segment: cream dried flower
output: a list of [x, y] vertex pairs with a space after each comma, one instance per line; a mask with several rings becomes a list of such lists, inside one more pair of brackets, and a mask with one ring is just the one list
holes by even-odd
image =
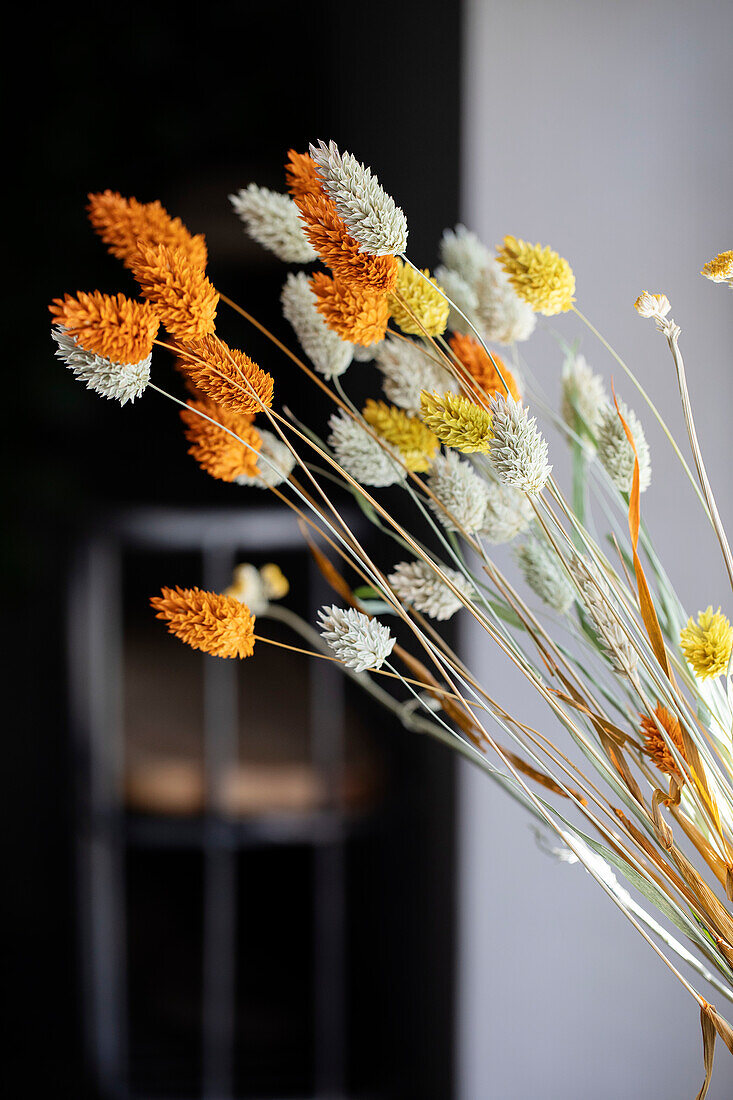
[[407, 475], [406, 470], [400, 462], [397, 450], [384, 441], [372, 436], [359, 421], [341, 410], [329, 419], [330, 432], [328, 443], [340, 464], [349, 475], [360, 484], [378, 487], [384, 487], [404, 481]]
[[637, 654], [611, 609], [615, 602], [610, 588], [593, 561], [585, 556], [573, 554], [569, 563], [569, 568], [580, 592], [584, 607], [598, 635], [600, 642], [614, 669], [635, 679], [638, 660]]
[[479, 325], [485, 340], [505, 345], [526, 341], [532, 334], [536, 326], [536, 316], [531, 306], [519, 297], [506, 274], [497, 261], [491, 258], [477, 280], [474, 287], [477, 299], [477, 316]]
[[[428, 563], [418, 560], [411, 562], [402, 562], [396, 565], [393, 572], [386, 578], [400, 600], [411, 605], [416, 611], [424, 613], [438, 621], [445, 621], [463, 607], [464, 603], [442, 580]], [[442, 571], [452, 584], [468, 600], [473, 593], [472, 587], [461, 574], [454, 570], [442, 566]]]
[[232, 584], [225, 590], [224, 595], [236, 599], [245, 604], [254, 615], [265, 615], [271, 601], [283, 598], [289, 591], [289, 584], [279, 567], [273, 563], [268, 563], [260, 568], [248, 563], [243, 563], [236, 566], [233, 572]]
[[289, 274], [282, 290], [281, 299], [283, 314], [291, 325], [303, 349], [319, 372], [329, 379], [342, 375], [351, 363], [354, 345], [343, 340], [330, 328], [317, 308], [315, 296], [312, 291], [309, 278], [304, 272]]
[[659, 293], [655, 294], [644, 290], [634, 303], [634, 307], [641, 317], [660, 319], [666, 317], [670, 311], [671, 305], [666, 295]]
[[464, 279], [459, 273], [441, 264], [435, 271], [436, 280], [450, 302], [450, 309], [448, 327], [454, 331], [467, 335], [474, 333], [472, 325], [476, 328], [480, 327], [477, 314], [478, 300], [476, 292]]
[[400, 254], [405, 252], [408, 232], [405, 214], [384, 190], [369, 168], [357, 161], [351, 153], [341, 153], [333, 140], [327, 145], [321, 141], [316, 145], [310, 144], [310, 154], [315, 162], [324, 191], [334, 202], [338, 215], [343, 219], [350, 233], [365, 252], [375, 256]]
[[[487, 502], [487, 487], [470, 462], [461, 458], [454, 450], [442, 455], [438, 455], [433, 462], [427, 481], [428, 486], [438, 501], [429, 500], [429, 505], [443, 526], [449, 531], [460, 530], [471, 535], [480, 528], [484, 519]], [[445, 509], [451, 514], [446, 515]]]
[[261, 445], [257, 459], [257, 468], [259, 472], [255, 475], [240, 475], [235, 478], [237, 484], [265, 489], [279, 485], [284, 481], [288, 479], [295, 465], [295, 458], [289, 447], [274, 433], [265, 429], [258, 429], [261, 440]]
[[244, 563], [235, 567], [232, 584], [224, 591], [224, 595], [238, 600], [246, 605], [253, 614], [259, 616], [265, 614], [269, 603], [259, 571], [253, 564]]
[[306, 237], [297, 207], [290, 196], [250, 183], [247, 187], [229, 197], [235, 212], [244, 224], [249, 235], [261, 245], [271, 251], [280, 259], [288, 263], [310, 263], [319, 257]]
[[63, 326], [56, 325], [52, 328], [51, 335], [57, 346], [55, 354], [73, 373], [75, 378], [85, 383], [87, 387], [105, 398], [117, 400], [122, 405], [141, 396], [150, 381], [150, 369], [152, 353], [136, 363], [119, 364], [81, 348]]
[[534, 514], [530, 501], [525, 493], [508, 485], [495, 482], [486, 486], [486, 505], [479, 533], [493, 544], [502, 544], [512, 540], [529, 526]]
[[560, 563], [554, 550], [548, 544], [532, 538], [517, 549], [516, 556], [525, 580], [529, 586], [548, 606], [561, 613], [566, 613], [573, 604], [575, 597], [574, 589]]
[[678, 336], [681, 331], [672, 318], [667, 316], [672, 308], [668, 299], [664, 294], [652, 294], [645, 291], [637, 299], [634, 305], [636, 310], [642, 317], [654, 319], [657, 329], [667, 337]]
[[[532, 308], [518, 296], [501, 266], [477, 236], [460, 224], [453, 230], [445, 229], [439, 250], [443, 264], [435, 274], [444, 290], [481, 334], [484, 340], [506, 345], [527, 340], [535, 329], [536, 321]], [[467, 334], [474, 332], [456, 310], [451, 310], [450, 323], [452, 330]]]
[[489, 454], [493, 465], [503, 483], [533, 495], [541, 492], [552, 469], [547, 460], [548, 452], [547, 443], [536, 427], [536, 418], [529, 418], [527, 409], [508, 395], [504, 397], [496, 393], [489, 402], [493, 437]]
[[384, 339], [367, 346], [361, 345], [354, 345], [353, 361], [357, 362], [372, 362], [375, 358], [378, 350], [384, 343]]
[[562, 373], [562, 401], [561, 410], [563, 419], [570, 429], [581, 438], [583, 442], [590, 450], [594, 450], [603, 412], [609, 405], [604, 382], [600, 375], [595, 374], [587, 363], [583, 355], [569, 354], [565, 360]]
[[[615, 408], [609, 405], [601, 411], [597, 435], [597, 451], [599, 460], [618, 489], [623, 492], [630, 493], [632, 488], [634, 467], [634, 451]], [[634, 413], [624, 402], [620, 400], [619, 407], [634, 439], [639, 461], [639, 484], [641, 493], [647, 489], [651, 480], [651, 463], [649, 447], [640, 422]]]
[[440, 244], [440, 257], [443, 265], [458, 274], [470, 288], [474, 286], [483, 271], [493, 259], [491, 252], [480, 240], [476, 234], [460, 224], [453, 230], [445, 228]]
[[421, 409], [421, 392], [457, 392], [458, 384], [448, 369], [433, 359], [420, 343], [404, 340], [388, 334], [384, 341], [377, 345], [374, 359], [383, 376], [383, 389], [389, 400], [412, 414], [419, 414]]
[[323, 607], [318, 614], [318, 624], [323, 638], [342, 663], [357, 672], [379, 669], [392, 651], [396, 640], [387, 627], [354, 608], [344, 609], [333, 605]]

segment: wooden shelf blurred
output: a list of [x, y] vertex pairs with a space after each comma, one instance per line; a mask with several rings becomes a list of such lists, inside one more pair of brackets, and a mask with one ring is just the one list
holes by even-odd
[[[271, 763], [252, 760], [240, 762], [224, 780], [220, 801], [221, 808], [231, 817], [244, 818], [269, 814], [305, 814], [320, 810], [334, 802], [348, 810], [363, 810], [373, 803], [377, 786], [374, 771], [365, 765], [347, 765], [335, 791], [329, 788], [323, 776], [310, 764], [293, 762]], [[204, 769], [198, 760], [164, 755], [137, 756], [134, 762], [125, 769], [125, 801], [128, 809], [139, 813], [181, 816], [198, 816], [206, 810], [206, 785]]]

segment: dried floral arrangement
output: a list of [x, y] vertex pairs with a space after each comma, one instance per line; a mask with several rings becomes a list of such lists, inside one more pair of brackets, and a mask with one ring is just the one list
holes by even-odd
[[[555, 835], [566, 857], [581, 863], [696, 1001], [701, 1013], [707, 1093], [717, 1035], [733, 1053], [733, 1028], [693, 984], [698, 978], [733, 1003], [733, 627], [720, 609], [687, 615], [641, 518], [641, 495], [651, 485], [651, 462], [640, 411], [656, 417], [697, 497], [701, 535], [709, 527], [717, 540], [733, 588], [733, 560], [699, 448], [676, 325], [666, 295], [642, 292], [634, 306], [666, 338], [675, 366], [695, 472], [635, 375], [575, 305], [575, 279], [569, 263], [552, 250], [507, 235], [495, 254], [462, 225], [444, 232], [435, 276], [407, 259], [407, 219], [370, 170], [331, 142], [287, 155], [285, 194], [251, 184], [230, 199], [250, 236], [289, 265], [323, 264], [322, 269], [288, 273], [281, 295], [282, 310], [303, 352], [296, 353], [213, 285], [206, 274], [207, 244], [162, 207], [107, 191], [89, 196], [92, 227], [138, 281], [142, 300], [80, 292], [51, 303], [56, 354], [88, 388], [123, 405], [152, 389], [178, 404], [190, 453], [210, 476], [266, 491], [296, 513], [313, 555], [335, 592], [335, 602], [319, 611], [317, 629], [277, 603], [289, 587], [278, 567], [241, 565], [226, 593], [166, 587], [150, 603], [171, 632], [193, 648], [224, 658], [247, 658], [266, 642], [255, 619], [279, 618], [300, 635], [300, 652], [339, 663], [411, 729], [433, 736], [479, 766]], [[569, 313], [598, 339], [641, 401], [634, 412], [573, 348], [565, 346], [559, 413], [544, 398], [519, 350], [532, 334], [538, 317]], [[491, 696], [435, 626], [464, 609], [548, 705], [548, 728], [526, 726], [512, 701]], [[328, 425], [304, 423], [273, 405], [283, 355], [334, 402]], [[273, 341], [273, 365], [267, 371], [216, 336], [216, 312], [223, 304]], [[395, 549], [392, 571], [380, 570], [341, 515], [339, 491], [347, 490]], [[560, 427], [573, 453], [573, 485], [568, 498], [552, 476], [547, 446], [533, 412]], [[154, 346], [174, 353], [189, 396], [184, 401], [153, 384], [150, 369]], [[381, 376], [382, 393], [356, 408], [343, 377], [348, 370]], [[733, 250], [706, 263], [701, 274], [733, 289]], [[499, 560], [510, 542], [525, 591], [510, 581]], [[409, 514], [433, 531], [430, 547], [409, 528]], [[379, 490], [399, 487], [405, 503], [390, 510]]]

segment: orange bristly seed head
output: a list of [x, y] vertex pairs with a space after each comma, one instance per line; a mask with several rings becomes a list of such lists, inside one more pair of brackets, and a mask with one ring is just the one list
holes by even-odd
[[206, 396], [198, 387], [191, 376], [189, 369], [191, 364], [190, 359], [184, 356], [184, 345], [179, 344], [177, 347], [177, 353], [174, 362], [174, 368], [182, 378], [185, 388], [189, 395], [195, 399], [202, 398]]
[[[489, 397], [496, 393], [502, 397], [506, 397], [506, 391], [496, 368], [490, 357], [478, 341], [467, 335], [454, 333], [448, 341], [454, 354], [464, 368]], [[496, 353], [491, 352], [510, 394], [517, 402], [521, 401], [521, 394], [515, 379], [502, 360]], [[469, 396], [475, 396], [468, 387], [464, 387]]]
[[315, 164], [309, 154], [299, 154], [291, 150], [286, 168], [288, 187], [301, 215], [306, 237], [337, 280], [344, 285], [354, 288], [388, 291], [394, 287], [397, 276], [397, 262], [393, 256], [373, 256], [360, 251], [360, 245], [349, 233], [345, 223], [338, 214], [333, 200], [324, 193]]
[[205, 591], [198, 588], [185, 589], [178, 587], [161, 589], [161, 596], [152, 597], [150, 602], [158, 618], [167, 622], [169, 632], [193, 648], [221, 658], [244, 658], [252, 655], [255, 641], [254, 634], [255, 618], [244, 603], [233, 597]]
[[316, 195], [307, 194], [295, 199], [303, 221], [306, 237], [337, 280], [345, 285], [361, 288], [388, 291], [394, 287], [398, 273], [397, 260], [392, 256], [374, 256], [360, 251], [360, 247], [354, 238], [349, 234], [345, 224], [336, 211], [334, 201], [320, 193]]
[[327, 323], [342, 339], [351, 343], [366, 346], [381, 341], [385, 336], [390, 314], [389, 301], [386, 293], [378, 290], [345, 286], [322, 272], [316, 272], [311, 279], [311, 286], [316, 298], [317, 308]]
[[[671, 751], [665, 742], [654, 721], [649, 716], [641, 715], [640, 732], [644, 739], [645, 751], [659, 770], [673, 777], [680, 787], [683, 783], [684, 778]], [[679, 720], [659, 703], [654, 712], [660, 724], [667, 734], [682, 758], [686, 759], [683, 740]]]
[[186, 409], [181, 410], [181, 418], [186, 426], [185, 435], [191, 446], [188, 451], [205, 471], [215, 478], [230, 482], [234, 481], [240, 476], [255, 477], [258, 473], [257, 460], [262, 441], [258, 431], [252, 425], [253, 416], [222, 407], [207, 399], [189, 401]]
[[120, 364], [138, 363], [150, 355], [159, 326], [159, 320], [154, 310], [147, 304], [128, 299], [122, 294], [111, 296], [96, 291], [92, 293], [78, 292], [76, 296], [66, 294], [64, 299], [55, 299], [49, 307], [57, 323], [63, 326], [84, 350]]
[[137, 257], [139, 246], [154, 247], [161, 244], [178, 250], [185, 254], [191, 263], [203, 270], [207, 261], [207, 248], [203, 235], [193, 236], [179, 218], [172, 218], [159, 201], [140, 203], [134, 197], [126, 198], [116, 192], [107, 191], [89, 194], [88, 215], [93, 228], [107, 245], [111, 254], [120, 259], [130, 268]]
[[259, 368], [245, 353], [231, 348], [215, 335], [207, 335], [198, 340], [190, 341], [180, 348], [180, 369], [201, 392], [222, 406], [237, 411], [253, 415], [272, 404], [274, 382], [272, 376]]
[[130, 265], [145, 298], [150, 301], [164, 326], [170, 335], [185, 342], [201, 338], [214, 332], [216, 312], [219, 299], [218, 293], [200, 268], [191, 262], [184, 252], [161, 245], [152, 248], [141, 247]]
[[301, 154], [292, 149], [288, 153], [288, 159], [285, 166], [286, 172], [286, 182], [291, 195], [295, 200], [307, 194], [314, 195], [323, 194], [321, 183], [317, 171], [317, 167], [312, 157], [307, 153]]

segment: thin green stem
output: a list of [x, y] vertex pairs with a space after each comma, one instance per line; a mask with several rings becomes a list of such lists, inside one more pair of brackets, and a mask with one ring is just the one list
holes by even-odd
[[695, 493], [709, 520], [712, 525], [712, 518], [705, 499], [698, 486], [694, 476], [683, 456], [670, 430], [650, 397], [626, 363], [590, 321], [577, 307], [573, 306], [573, 311], [602, 344], [631, 380], [648, 405], [671, 445]]

